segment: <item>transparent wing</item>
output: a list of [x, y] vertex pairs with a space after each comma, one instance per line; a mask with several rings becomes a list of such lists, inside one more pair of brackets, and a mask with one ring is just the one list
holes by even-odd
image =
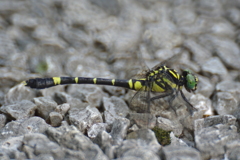
[[[182, 54], [180, 53], [181, 54], [177, 54], [168, 59], [163, 61], [151, 68], [151, 70], [154, 70], [161, 66], [165, 65], [169, 67], [176, 66], [174, 65], [178, 66], [175, 64], [178, 64], [180, 57], [181, 59]], [[175, 68], [177, 67], [172, 67]]]
[[[152, 92], [153, 82], [157, 83], [156, 82], [156, 79], [148, 80], [145, 82], [145, 86], [143, 86], [143, 88], [138, 91], [137, 92], [133, 97], [130, 102], [130, 108], [138, 113], [154, 113], [156, 112], [151, 112], [151, 108], [153, 108], [153, 106], [159, 107], [164, 106], [165, 109], [167, 107], [163, 105], [166, 104], [166, 100], [158, 100], [169, 96], [171, 96], [174, 94], [174, 90], [173, 90], [170, 85], [169, 87], [163, 79], [169, 79], [171, 78], [168, 74], [164, 73], [160, 73], [162, 74], [156, 77], [158, 77], [160, 81], [158, 81], [159, 84], [163, 84], [163, 86], [167, 87], [165, 88], [165, 92]], [[145, 77], [143, 78], [146, 78], [146, 74]]]
[[[135, 93], [135, 94], [132, 98], [130, 102], [130, 108], [138, 113], [150, 113], [150, 108], [149, 110], [150, 104], [150, 96], [149, 98], [151, 88], [148, 86], [144, 86], [144, 87]], [[148, 83], [147, 81], [146, 83]]]

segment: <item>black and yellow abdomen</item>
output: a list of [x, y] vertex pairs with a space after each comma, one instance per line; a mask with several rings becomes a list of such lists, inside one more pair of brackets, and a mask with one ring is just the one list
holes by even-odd
[[52, 87], [57, 85], [74, 84], [91, 84], [104, 85], [108, 85], [122, 87], [135, 90], [140, 90], [144, 85], [145, 80], [144, 79], [140, 80], [132, 79], [127, 80], [125, 79], [113, 79], [97, 78], [79, 77], [53, 77], [51, 78], [42, 78], [30, 79], [26, 81], [22, 82], [25, 83], [23, 84], [30, 87], [31, 88], [42, 89]]

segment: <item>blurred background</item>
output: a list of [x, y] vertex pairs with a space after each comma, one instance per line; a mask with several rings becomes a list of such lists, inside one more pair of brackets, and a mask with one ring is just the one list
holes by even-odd
[[[239, 82], [240, 72], [239, 28], [240, 22], [240, 2], [236, 0], [215, 0], [211, 1], [205, 0], [198, 1], [184, 0], [124, 0], [120, 1], [114, 0], [34, 0], [1, 0], [0, 5], [0, 86], [0, 101], [2, 105], [25, 99], [31, 99], [39, 94], [27, 92], [27, 95], [15, 89], [14, 92], [22, 95], [6, 95], [10, 88], [29, 78], [61, 76], [80, 76], [110, 78], [130, 78], [147, 68], [150, 68], [172, 57], [177, 57], [168, 64], [180, 72], [184, 69], [191, 69], [199, 78], [199, 85], [196, 93], [200, 93], [206, 98], [214, 99], [215, 86], [220, 82], [227, 81], [234, 86], [234, 82]], [[67, 89], [59, 85], [57, 91], [62, 91]], [[48, 95], [52, 90], [43, 91], [42, 95]], [[239, 96], [233, 95], [237, 104]], [[125, 90], [120, 93], [111, 93], [115, 95], [124, 94]], [[231, 87], [226, 84], [225, 88]], [[212, 115], [213, 111], [208, 114]]]
[[[189, 146], [195, 146], [193, 130], [198, 131], [193, 126], [193, 121], [204, 116], [233, 114], [235, 118], [223, 117], [219, 118], [221, 122], [225, 122], [225, 118], [229, 118], [230, 124], [234, 118], [240, 120], [239, 108], [240, 96], [240, 29], [240, 0], [99, 0], [0, 0], [0, 96], [1, 114], [1, 125], [2, 130], [0, 138], [10, 138], [13, 134], [20, 136], [30, 132], [27, 124], [23, 134], [18, 130], [14, 132], [8, 126], [19, 122], [11, 121], [30, 117], [36, 120], [36, 115], [44, 119], [49, 124], [49, 114], [55, 112], [57, 105], [67, 102], [66, 111], [56, 123], [51, 122], [51, 126], [60, 126], [66, 115], [70, 117], [70, 124], [77, 126], [79, 130], [83, 132], [89, 129], [96, 122], [91, 118], [88, 126], [75, 125], [83, 120], [79, 118], [84, 117], [85, 113], [74, 116], [84, 108], [88, 111], [87, 105], [103, 108], [90, 108], [98, 113], [99, 118], [96, 123], [103, 122], [101, 111], [105, 110], [105, 123], [113, 124], [112, 114], [107, 118], [109, 102], [121, 105], [124, 111], [119, 111], [120, 107], [116, 107], [116, 113], [124, 113], [113, 118], [125, 118], [129, 110], [125, 102], [133, 96], [126, 89], [104, 86], [78, 85], [59, 86], [43, 90], [36, 90], [28, 88], [20, 84], [24, 80], [39, 77], [70, 76], [130, 79], [144, 70], [151, 68], [162, 62], [168, 61], [168, 65], [180, 73], [184, 69], [188, 69], [198, 76], [199, 80], [198, 88], [195, 95], [184, 92], [189, 100], [198, 110], [198, 117], [183, 119], [187, 131], [184, 137]], [[159, 111], [156, 107], [154, 113], [160, 118], [164, 117], [174, 124], [168, 129], [176, 135], [182, 135], [183, 128], [176, 118], [174, 122], [174, 113]], [[203, 141], [209, 143], [204, 131], [201, 138], [197, 143], [198, 150], [215, 154], [214, 150], [198, 146]], [[55, 106], [44, 112], [45, 108], [49, 108], [49, 105]], [[217, 143], [219, 136], [219, 132], [216, 131]], [[213, 147], [221, 146], [213, 142]], [[28, 105], [32, 110], [25, 111]], [[55, 97], [54, 101], [47, 97]], [[231, 131], [223, 133], [234, 133]], [[45, 133], [45, 130], [39, 133]]]

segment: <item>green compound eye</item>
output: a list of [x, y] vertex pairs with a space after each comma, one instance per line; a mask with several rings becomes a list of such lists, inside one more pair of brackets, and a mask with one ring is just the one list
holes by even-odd
[[183, 73], [184, 79], [185, 77], [185, 81], [184, 85], [186, 89], [188, 92], [195, 91], [197, 88], [198, 78], [188, 70], [184, 70]]

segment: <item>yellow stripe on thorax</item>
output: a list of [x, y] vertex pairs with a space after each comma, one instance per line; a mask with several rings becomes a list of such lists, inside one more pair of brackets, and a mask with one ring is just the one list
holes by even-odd
[[75, 82], [77, 85], [78, 81], [78, 77], [75, 77]]
[[178, 87], [178, 85], [170, 80], [166, 78], [163, 78], [163, 81], [170, 86], [172, 87], [170, 88], [174, 88], [173, 89]]
[[164, 92], [165, 90], [159, 86], [159, 85], [154, 82], [153, 81], [152, 91], [155, 92]]
[[171, 68], [166, 67], [168, 66], [163, 66], [164, 70], [167, 70]]
[[[171, 70], [167, 70], [170, 71], [168, 72], [172, 74], [171, 75], [175, 77], [177, 79], [181, 78], [179, 76], [179, 74], [175, 73]], [[175, 72], [176, 72], [176, 71], [175, 70]]]
[[97, 78], [94, 78], [93, 81], [94, 84], [98, 83], [97, 82]]
[[53, 77], [54, 85], [57, 85], [61, 84], [61, 78], [59, 77]]

